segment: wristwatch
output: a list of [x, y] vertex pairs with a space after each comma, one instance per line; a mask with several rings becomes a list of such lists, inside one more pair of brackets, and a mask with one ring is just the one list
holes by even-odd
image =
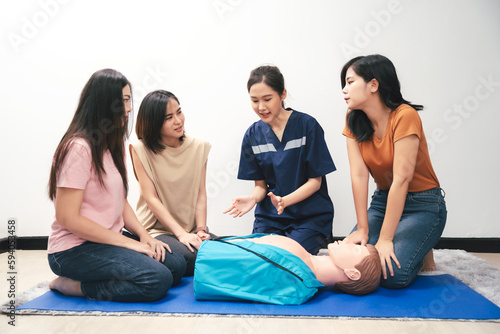
[[195, 233], [199, 232], [200, 231], [205, 231], [203, 232], [208, 233], [208, 227], [206, 226], [199, 226], [201, 227], [197, 227], [195, 231]]

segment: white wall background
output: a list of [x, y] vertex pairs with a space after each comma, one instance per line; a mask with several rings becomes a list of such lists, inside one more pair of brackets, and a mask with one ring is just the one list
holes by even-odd
[[[46, 192], [52, 154], [72, 118], [82, 88], [93, 72], [103, 68], [114, 68], [125, 74], [133, 84], [136, 112], [145, 93], [158, 88], [172, 91], [178, 96], [186, 116], [186, 128], [191, 135], [207, 139], [213, 144], [208, 166], [209, 224], [214, 233], [225, 235], [250, 233], [253, 213], [236, 220], [222, 213], [235, 196], [251, 192], [252, 182], [236, 180], [241, 140], [245, 130], [257, 117], [251, 109], [246, 89], [246, 83], [250, 70], [264, 63], [278, 64], [284, 74], [289, 94], [287, 105], [315, 116], [325, 130], [328, 145], [338, 169], [328, 176], [330, 194], [335, 204], [334, 235], [345, 236], [355, 223], [345, 142], [341, 134], [346, 110], [340, 88], [339, 73], [343, 64], [353, 56], [380, 53], [389, 57], [395, 64], [399, 74], [405, 98], [426, 107], [421, 113], [436, 172], [446, 192], [449, 215], [444, 237], [500, 237], [500, 190], [498, 132], [500, 116], [500, 2], [496, 0], [454, 0], [272, 1], [257, 0], [131, 1], [24, 0], [7, 2], [0, 13], [0, 104], [1, 108], [0, 133], [0, 238], [7, 236], [7, 219], [15, 218], [17, 236], [48, 236], [54, 213]], [[138, 195], [138, 188], [129, 163], [130, 202], [134, 208]]]

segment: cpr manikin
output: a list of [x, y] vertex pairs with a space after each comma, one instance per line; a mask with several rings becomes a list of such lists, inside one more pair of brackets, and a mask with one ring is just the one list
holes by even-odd
[[[271, 245], [281, 248], [300, 258], [314, 273], [317, 279], [326, 286], [334, 286], [342, 291], [347, 293], [360, 295], [370, 293], [376, 290], [380, 281], [380, 262], [378, 253], [373, 245], [362, 246], [357, 244], [352, 243], [347, 240], [332, 243], [328, 245], [328, 256], [319, 255], [312, 255], [308, 252], [297, 242], [290, 238], [277, 235], [267, 235], [259, 238], [245, 239], [255, 243]], [[243, 239], [233, 239], [232, 242], [236, 242]]]

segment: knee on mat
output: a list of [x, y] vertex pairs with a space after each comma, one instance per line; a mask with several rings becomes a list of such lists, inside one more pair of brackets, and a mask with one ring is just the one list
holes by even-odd
[[186, 277], [195, 275], [194, 274], [194, 269], [196, 260], [196, 256], [197, 252], [191, 252], [183, 254], [185, 266], [185, 271], [184, 276]]
[[172, 281], [172, 286], [179, 284], [182, 278], [185, 274], [187, 270], [187, 265], [186, 261], [184, 257], [180, 252], [172, 251], [172, 253], [168, 254], [168, 259], [165, 260], [165, 265], [170, 271], [172, 275], [173, 283]]
[[165, 267], [163, 267], [159, 270], [148, 274], [148, 276], [140, 286], [141, 291], [144, 301], [155, 301], [165, 297], [168, 291], [173, 284], [173, 276], [169, 269]]
[[413, 283], [414, 279], [409, 279], [411, 278], [406, 275], [399, 275], [395, 274], [395, 276], [388, 276], [388, 278], [387, 279], [381, 278], [380, 285], [382, 287], [390, 289], [401, 289], [405, 288], [409, 286]]

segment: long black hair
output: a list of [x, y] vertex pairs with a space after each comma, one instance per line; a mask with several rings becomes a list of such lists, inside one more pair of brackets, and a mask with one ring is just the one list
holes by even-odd
[[48, 189], [50, 199], [54, 200], [56, 195], [57, 181], [61, 167], [73, 143], [73, 139], [80, 138], [86, 140], [91, 150], [93, 168], [97, 174], [100, 184], [104, 186], [103, 176], [106, 172], [103, 165], [103, 155], [106, 150], [110, 151], [115, 165], [121, 176], [126, 194], [128, 190], [128, 186], [125, 159], [124, 142], [128, 135], [128, 120], [125, 116], [125, 107], [123, 97], [123, 88], [130, 84], [126, 77], [118, 71], [110, 69], [104, 69], [94, 73], [83, 88], [75, 114], [66, 132], [62, 138], [55, 152], [51, 169]]
[[[385, 105], [393, 111], [402, 104], [407, 104], [417, 110], [422, 110], [424, 106], [413, 104], [403, 98], [401, 91], [400, 83], [393, 63], [387, 57], [376, 54], [372, 55], [355, 57], [347, 62], [342, 69], [340, 77], [342, 90], [345, 86], [346, 82], [346, 72], [350, 68], [366, 82], [376, 79], [379, 84], [378, 90], [381, 99]], [[360, 142], [371, 140], [374, 132], [373, 125], [363, 110], [351, 110], [347, 116], [347, 126], [354, 135], [359, 143]]]

